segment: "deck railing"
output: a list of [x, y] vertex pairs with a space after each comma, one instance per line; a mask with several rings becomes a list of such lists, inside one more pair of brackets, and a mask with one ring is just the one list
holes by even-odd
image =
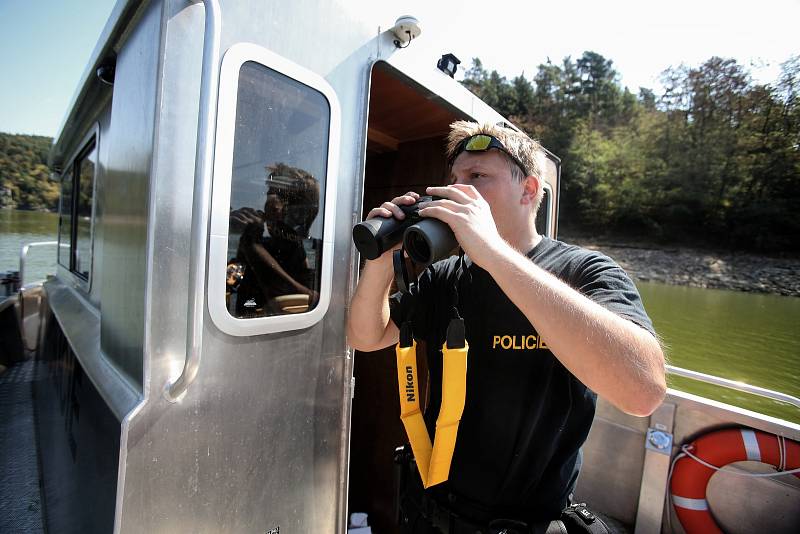
[[665, 366], [668, 373], [731, 389], [737, 390], [781, 402], [790, 404], [800, 409], [800, 398], [764, 388], [747, 384], [742, 382], [723, 378], [670, 365]]

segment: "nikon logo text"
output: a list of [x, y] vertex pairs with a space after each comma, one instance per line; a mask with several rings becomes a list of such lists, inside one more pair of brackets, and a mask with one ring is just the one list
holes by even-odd
[[504, 336], [495, 335], [493, 338], [492, 348], [494, 349], [499, 347], [505, 350], [523, 350], [544, 349], [548, 348], [544, 341], [539, 337], [535, 335], [518, 336], [516, 335], [502, 335]]
[[406, 381], [405, 390], [406, 394], [407, 402], [415, 402], [414, 382], [413, 375], [413, 370], [411, 366], [406, 366]]

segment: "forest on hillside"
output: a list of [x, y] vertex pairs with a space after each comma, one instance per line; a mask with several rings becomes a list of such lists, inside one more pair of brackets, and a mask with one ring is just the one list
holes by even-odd
[[633, 237], [661, 242], [687, 243], [735, 249], [775, 252], [800, 249], [800, 220], [795, 213], [800, 195], [800, 55], [783, 63], [780, 78], [771, 84], [755, 84], [746, 68], [732, 59], [713, 57], [696, 67], [680, 66], [662, 73], [662, 93], [641, 87], [636, 94], [622, 87], [611, 60], [588, 50], [580, 58], [539, 65], [530, 80], [522, 74], [510, 80], [484, 67], [479, 59], [474, 59], [462, 83], [562, 159], [562, 171], [560, 227], [569, 231]]
[[58, 206], [59, 188], [58, 182], [51, 179], [51, 174], [47, 164], [47, 157], [52, 141], [49, 137], [0, 133], [0, 208], [13, 208], [29, 210], [56, 210]]

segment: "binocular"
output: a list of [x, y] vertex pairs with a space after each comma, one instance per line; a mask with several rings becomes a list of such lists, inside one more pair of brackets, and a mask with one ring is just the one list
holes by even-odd
[[426, 266], [449, 257], [452, 250], [459, 245], [449, 225], [437, 219], [420, 217], [419, 212], [419, 203], [440, 199], [440, 197], [423, 196], [414, 205], [399, 206], [406, 216], [404, 220], [378, 217], [366, 220], [355, 225], [352, 232], [355, 245], [361, 255], [372, 261], [402, 241], [404, 248], [409, 256], [415, 263]]

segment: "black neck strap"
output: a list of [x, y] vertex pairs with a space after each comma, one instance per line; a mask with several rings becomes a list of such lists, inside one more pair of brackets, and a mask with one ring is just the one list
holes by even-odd
[[403, 293], [411, 293], [413, 288], [414, 283], [409, 275], [407, 265], [405, 258], [404, 249], [402, 248], [393, 252], [393, 265], [395, 281], [399, 291]]

